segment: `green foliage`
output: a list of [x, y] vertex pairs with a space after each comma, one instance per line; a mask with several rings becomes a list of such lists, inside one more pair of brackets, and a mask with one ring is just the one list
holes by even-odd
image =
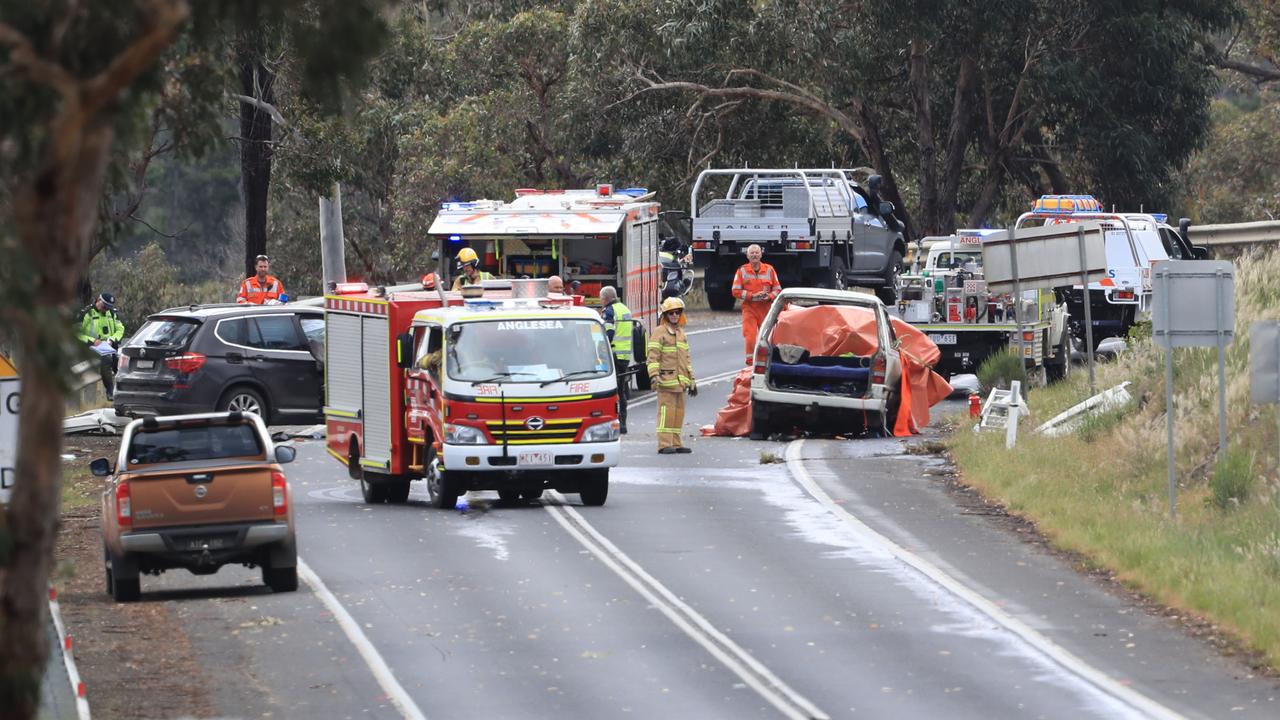
[[[1280, 168], [1274, 160], [1280, 156], [1280, 94], [1270, 91], [1238, 98], [1214, 100], [1211, 107], [1213, 121], [1204, 148], [1191, 159], [1187, 172], [1188, 181], [1184, 190], [1188, 215], [1197, 223], [1229, 223], [1274, 218], [1280, 215]], [[1251, 98], [1254, 108], [1244, 107]]]
[[[158, 242], [152, 242], [132, 256], [99, 261], [95, 266], [95, 282], [115, 295], [117, 302], [117, 312], [126, 326], [126, 336], [136, 331], [149, 315], [167, 308], [198, 303], [219, 302], [234, 302], [238, 278], [233, 271], [223, 271], [221, 278], [209, 273], [202, 281], [189, 283], [181, 281], [177, 267], [167, 259], [166, 254]], [[235, 267], [230, 261], [225, 264]]]
[[1233, 446], [1225, 451], [1215, 465], [1210, 481], [1210, 499], [1214, 507], [1223, 510], [1234, 508], [1245, 502], [1251, 493], [1256, 480], [1253, 457], [1249, 451]]
[[1153, 336], [1153, 326], [1151, 320], [1142, 320], [1134, 323], [1129, 329], [1127, 336], [1127, 342], [1130, 347], [1149, 341]]
[[984, 394], [992, 389], [1001, 388], [1010, 389], [1012, 381], [1019, 381], [1025, 389], [1027, 381], [1025, 362], [1019, 354], [1017, 349], [1006, 347], [988, 357], [979, 367], [976, 374], [983, 389]]

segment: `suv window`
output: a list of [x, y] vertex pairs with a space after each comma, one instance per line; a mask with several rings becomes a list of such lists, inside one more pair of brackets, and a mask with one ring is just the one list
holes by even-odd
[[181, 318], [154, 318], [147, 321], [131, 338], [128, 345], [133, 346], [162, 347], [186, 347], [200, 326], [199, 322], [191, 319]]
[[256, 347], [271, 350], [307, 350], [307, 344], [305, 340], [299, 333], [295, 325], [293, 315], [275, 315], [254, 318], [260, 338], [258, 343], [251, 343]]
[[257, 327], [245, 317], [221, 321], [218, 325], [216, 335], [226, 343], [251, 347], [261, 347], [261, 340]]
[[325, 339], [325, 321], [323, 317], [309, 316], [301, 316], [299, 319], [302, 330], [308, 342], [313, 342], [323, 343]]
[[133, 435], [127, 455], [129, 465], [216, 459], [249, 456], [260, 456], [264, 453], [257, 430], [252, 424], [244, 423], [233, 425], [214, 425], [140, 430]]

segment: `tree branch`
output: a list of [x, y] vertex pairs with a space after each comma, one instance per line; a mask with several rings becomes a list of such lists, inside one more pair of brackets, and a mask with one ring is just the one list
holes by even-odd
[[189, 7], [184, 0], [137, 0], [144, 17], [143, 34], [114, 59], [107, 68], [85, 83], [85, 110], [90, 115], [117, 97], [121, 89], [131, 84], [136, 77], [149, 67], [172, 43], [180, 27], [189, 15]]
[[70, 100], [75, 97], [79, 89], [75, 78], [62, 66], [38, 56], [29, 38], [8, 24], [0, 22], [0, 47], [9, 47], [9, 63], [16, 68], [24, 71], [36, 83], [47, 86], [55, 90], [65, 99]]
[[1224, 56], [1216, 56], [1211, 59], [1211, 65], [1220, 69], [1232, 70], [1250, 77], [1258, 84], [1280, 81], [1280, 69], [1268, 68], [1230, 59]]
[[260, 99], [241, 94], [229, 93], [229, 96], [242, 102], [265, 112], [271, 117], [273, 122], [283, 128], [288, 127], [283, 116], [275, 106]]

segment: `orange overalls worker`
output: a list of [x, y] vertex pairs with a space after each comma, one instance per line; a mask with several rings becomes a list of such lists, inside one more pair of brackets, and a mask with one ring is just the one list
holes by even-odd
[[256, 274], [247, 278], [242, 282], [236, 301], [240, 304], [274, 305], [281, 302], [281, 298], [284, 294], [283, 284], [275, 277], [269, 274], [270, 264], [268, 256], [264, 255], [257, 255], [255, 266]]
[[747, 250], [748, 262], [737, 270], [732, 287], [732, 295], [742, 301], [742, 328], [745, 344], [746, 364], [751, 366], [760, 325], [763, 321], [773, 301], [782, 289], [776, 271], [773, 266], [761, 262], [762, 250], [759, 245], [753, 244]]

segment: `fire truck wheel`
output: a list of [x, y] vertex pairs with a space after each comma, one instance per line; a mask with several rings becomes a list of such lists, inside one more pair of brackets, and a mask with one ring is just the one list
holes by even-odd
[[387, 502], [397, 504], [402, 504], [407, 502], [410, 492], [410, 480], [406, 479], [397, 479], [390, 482], [386, 485]]
[[584, 506], [601, 506], [605, 504], [608, 494], [608, 483], [609, 471], [606, 469], [586, 471], [583, 473], [588, 476], [583, 479], [579, 488], [580, 498]]
[[368, 478], [366, 474], [362, 473], [360, 480], [361, 490], [364, 502], [371, 504], [381, 504], [387, 501], [389, 485], [381, 482], [376, 482]]
[[1061, 381], [1069, 377], [1071, 370], [1071, 351], [1070, 334], [1064, 331], [1056, 351], [1056, 356], [1052, 362], [1046, 365], [1047, 382], [1052, 383]]
[[456, 505], [459, 494], [456, 481], [451, 480], [448, 474], [440, 470], [437, 463], [432, 465], [429, 469], [426, 479], [431, 505], [439, 509], [453, 509]]

